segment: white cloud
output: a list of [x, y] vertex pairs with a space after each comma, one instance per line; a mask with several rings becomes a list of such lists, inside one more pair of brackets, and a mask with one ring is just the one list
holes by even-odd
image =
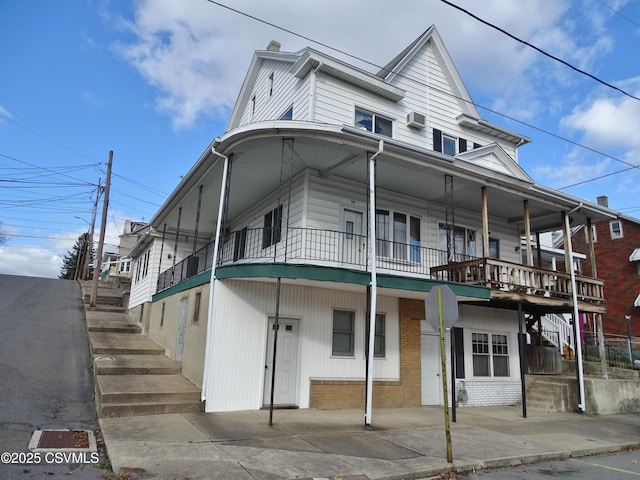
[[[477, 92], [490, 97], [501, 110], [530, 118], [536, 110], [547, 107], [552, 101], [542, 83], [556, 81], [568, 73], [548, 59], [543, 64], [539, 54], [443, 3], [406, 0], [401, 7], [383, 0], [305, 2], [240, 0], [233, 3], [233, 8], [382, 66], [432, 24], [437, 26], [464, 79]], [[145, 0], [135, 4], [134, 18], [121, 20], [133, 38], [118, 45], [118, 51], [157, 91], [156, 107], [171, 117], [175, 128], [189, 128], [201, 115], [225, 119], [235, 100], [253, 51], [265, 48], [270, 39], [281, 41], [283, 51], [296, 51], [308, 45], [326, 52], [326, 48], [210, 3], [197, 0]], [[567, 28], [569, 3], [532, 0], [515, 2], [488, 0], [479, 9], [476, 1], [457, 2], [483, 18], [524, 39], [584, 64], [606, 51], [607, 41], [602, 35], [592, 41], [581, 40]], [[546, 66], [545, 75], [539, 75], [541, 64]], [[332, 55], [340, 57], [339, 53], [328, 51]]]
[[[640, 137], [638, 133], [640, 129], [640, 101], [621, 95], [612, 96], [607, 94], [599, 97], [587, 99], [584, 103], [578, 106], [567, 116], [562, 119], [561, 125], [566, 128], [577, 132], [583, 137], [588, 145], [598, 148], [630, 149], [640, 152]], [[640, 96], [640, 77], [636, 77], [620, 83], [621, 89], [630, 90]]]
[[54, 278], [59, 276], [62, 264], [62, 256], [54, 253], [53, 254], [51, 249], [21, 245], [15, 246], [8, 245], [0, 246], [0, 274]]
[[1, 105], [0, 106], [0, 125], [2, 125], [6, 122], [6, 118], [10, 119], [13, 118], [10, 112], [5, 108]]

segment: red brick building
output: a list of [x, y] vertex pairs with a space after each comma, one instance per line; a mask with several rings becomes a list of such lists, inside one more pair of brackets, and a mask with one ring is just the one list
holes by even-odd
[[[603, 279], [607, 313], [603, 315], [603, 329], [605, 333], [627, 334], [627, 322], [625, 316], [630, 315], [631, 331], [634, 336], [640, 336], [640, 220], [629, 216], [621, 216], [616, 220], [598, 222], [592, 225], [593, 245], [596, 272], [592, 272], [591, 252], [586, 224], [574, 232], [572, 238], [575, 251], [585, 254], [588, 258], [580, 264], [582, 274]], [[600, 197], [597, 202], [606, 205], [607, 197]]]

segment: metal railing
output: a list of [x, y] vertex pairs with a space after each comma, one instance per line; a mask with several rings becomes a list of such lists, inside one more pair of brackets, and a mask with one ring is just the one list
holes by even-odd
[[[456, 254], [450, 259], [446, 251], [426, 247], [416, 244], [376, 239], [376, 266], [382, 272], [398, 272], [404, 275], [480, 285], [495, 289], [547, 296], [567, 298], [571, 295], [569, 274], [545, 270], [497, 260]], [[227, 233], [221, 243], [218, 265], [233, 263], [262, 263], [267, 262], [297, 264], [309, 264], [366, 271], [368, 266], [368, 237], [341, 231], [291, 227], [281, 229], [267, 228], [243, 229]], [[163, 290], [212, 267], [214, 242], [212, 242], [159, 275], [157, 291]], [[578, 296], [581, 300], [599, 302], [604, 300], [602, 281], [581, 277], [577, 280]]]
[[173, 266], [160, 274], [157, 283], [157, 292], [164, 290], [186, 279], [194, 276], [211, 268], [213, 261], [213, 256], [214, 242], [210, 242], [194, 254], [190, 255]]
[[[628, 338], [628, 336], [612, 334], [606, 334], [604, 337], [604, 349], [608, 366], [626, 369], [640, 370], [640, 340], [636, 337]], [[597, 333], [593, 332], [585, 331], [583, 335], [583, 356], [585, 361], [601, 362], [600, 353]]]

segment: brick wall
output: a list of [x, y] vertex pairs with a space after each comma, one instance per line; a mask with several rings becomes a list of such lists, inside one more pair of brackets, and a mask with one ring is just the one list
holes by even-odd
[[[421, 403], [421, 344], [420, 321], [424, 316], [424, 302], [419, 300], [399, 299], [399, 337], [400, 359], [400, 381], [374, 381], [373, 386], [373, 408], [383, 408], [419, 407]], [[310, 389], [310, 408], [323, 409], [365, 408], [365, 381], [317, 380], [311, 380]]]
[[[595, 223], [596, 233], [596, 241], [594, 245], [596, 260], [597, 278], [604, 280], [604, 290], [607, 312], [603, 316], [603, 330], [608, 333], [627, 334], [625, 315], [631, 315], [632, 334], [640, 337], [640, 309], [633, 306], [633, 302], [640, 292], [640, 277], [637, 270], [637, 265], [629, 261], [629, 257], [635, 248], [640, 248], [640, 224], [622, 220], [623, 238], [611, 239], [609, 220]], [[573, 235], [573, 245], [576, 251], [586, 254], [588, 258], [583, 265], [583, 273], [591, 277], [591, 263], [589, 246], [586, 242], [584, 227]]]

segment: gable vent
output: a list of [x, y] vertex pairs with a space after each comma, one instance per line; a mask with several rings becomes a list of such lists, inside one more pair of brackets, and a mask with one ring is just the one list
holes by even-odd
[[413, 111], [407, 115], [407, 125], [410, 127], [421, 129], [426, 126], [426, 116], [417, 112]]

